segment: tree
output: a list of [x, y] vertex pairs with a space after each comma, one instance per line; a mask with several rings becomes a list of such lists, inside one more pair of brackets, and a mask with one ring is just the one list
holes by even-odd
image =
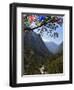
[[[47, 16], [46, 15], [25, 15], [23, 18], [24, 19], [23, 22], [24, 22], [24, 29], [26, 31], [27, 29], [28, 31], [32, 31], [34, 30], [37, 29], [37, 31], [40, 35], [43, 35], [44, 32], [46, 32], [48, 36], [50, 34], [51, 37], [55, 36], [54, 37], [57, 37], [58, 38], [59, 35], [58, 35], [58, 32], [56, 32], [56, 30], [58, 27], [62, 27], [62, 24], [63, 24], [63, 16], [51, 16], [51, 15]], [[54, 32], [52, 35], [52, 32]], [[54, 31], [55, 31], [55, 32]]]

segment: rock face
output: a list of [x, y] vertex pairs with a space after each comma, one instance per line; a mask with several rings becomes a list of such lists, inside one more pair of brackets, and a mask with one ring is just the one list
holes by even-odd
[[58, 53], [64, 52], [63, 51], [63, 42], [59, 45], [58, 49]]
[[[60, 44], [59, 46], [54, 43], [50, 43], [48, 44], [49, 48], [47, 47], [45, 43], [40, 36], [41, 35], [39, 35], [32, 31], [27, 31], [26, 29], [26, 31], [22, 33], [23, 38], [22, 42], [23, 41], [22, 43], [24, 48], [23, 51], [24, 52], [23, 55], [24, 59], [23, 64], [24, 64], [23, 71], [24, 75], [28, 75], [43, 74], [58, 73], [62, 72], [63, 68], [62, 69], [63, 65], [62, 58], [62, 54], [58, 54], [58, 53], [56, 52], [61, 52], [63, 46], [62, 45], [64, 44]], [[55, 54], [57, 54], [59, 55], [58, 56], [56, 55]], [[58, 50], [55, 49], [58, 48]], [[54, 53], [56, 53], [54, 54], [53, 53]]]
[[51, 52], [49, 51], [44, 43], [41, 38], [40, 35], [39, 35], [32, 31], [28, 31], [24, 32], [24, 49], [32, 49], [34, 53], [35, 53], [42, 56], [47, 56], [51, 55]]

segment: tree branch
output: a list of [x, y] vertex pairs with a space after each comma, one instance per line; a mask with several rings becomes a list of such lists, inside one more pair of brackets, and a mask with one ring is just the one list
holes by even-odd
[[53, 23], [58, 21], [56, 20], [51, 19], [47, 22], [43, 21], [41, 25], [31, 29], [32, 28], [25, 28], [25, 30], [29, 30], [33, 31], [33, 30], [38, 28], [42, 26], [52, 22]]

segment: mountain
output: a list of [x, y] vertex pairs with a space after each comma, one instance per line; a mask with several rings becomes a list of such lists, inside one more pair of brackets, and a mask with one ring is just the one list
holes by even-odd
[[41, 36], [32, 31], [27, 31], [23, 33], [24, 35], [23, 34], [24, 38], [24, 49], [26, 50], [27, 49], [31, 49], [35, 54], [43, 56], [48, 56], [52, 54], [48, 49], [42, 40], [42, 38], [40, 37]]
[[58, 53], [61, 53], [63, 50], [63, 42], [59, 45], [58, 49]]
[[53, 53], [54, 54], [58, 53], [58, 45], [53, 42], [45, 42], [46, 47], [50, 50], [49, 51]]

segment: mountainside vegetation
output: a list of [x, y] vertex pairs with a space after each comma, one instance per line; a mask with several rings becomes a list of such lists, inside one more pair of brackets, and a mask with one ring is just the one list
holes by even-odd
[[[22, 17], [22, 48], [23, 46], [22, 50], [23, 60], [24, 66], [22, 63], [23, 70], [22, 70], [24, 75], [28, 75], [43, 74], [50, 74], [63, 73], [63, 43], [59, 46], [54, 43], [55, 40], [58, 42], [62, 40], [62, 32], [63, 28], [62, 30], [63, 24], [63, 15], [54, 15], [38, 14], [24, 14], [23, 12]], [[52, 42], [51, 45], [49, 41], [46, 45], [44, 41], [48, 41], [51, 40], [52, 38]], [[60, 33], [61, 31], [61, 35]], [[58, 40], [56, 40], [57, 38]]]
[[[63, 73], [63, 52], [62, 51], [59, 53], [55, 54], [55, 55], [50, 52], [47, 48], [48, 47], [45, 47], [44, 43], [41, 38], [41, 37], [36, 34], [33, 32], [28, 32], [28, 30], [25, 34], [24, 39], [24, 75], [28, 75], [43, 74], [50, 74]], [[43, 66], [43, 73], [40, 72], [42, 71], [40, 71]]]

